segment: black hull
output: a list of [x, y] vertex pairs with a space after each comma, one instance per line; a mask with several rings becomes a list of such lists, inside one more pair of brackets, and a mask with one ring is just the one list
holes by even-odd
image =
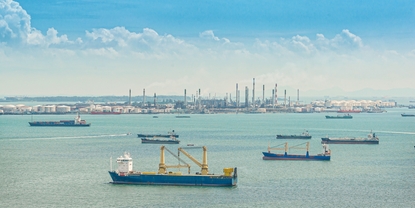
[[147, 143], [148, 144], [178, 144], [181, 142], [178, 140], [167, 140], [151, 139], [146, 139], [142, 138], [141, 140], [143, 144]]
[[75, 124], [71, 125], [65, 124], [43, 124], [33, 123], [29, 122], [30, 126], [43, 127], [90, 127], [91, 124]]
[[275, 138], [280, 139], [311, 139], [312, 137], [313, 136], [309, 136], [293, 135], [277, 135], [277, 137]]
[[173, 137], [178, 138], [179, 136], [180, 135], [172, 134], [165, 135], [159, 134], [138, 134], [136, 135], [140, 138], [151, 138], [155, 137], [168, 138]]

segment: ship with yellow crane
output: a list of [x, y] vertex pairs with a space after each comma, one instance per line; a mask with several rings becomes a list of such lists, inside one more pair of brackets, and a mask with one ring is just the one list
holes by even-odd
[[[113, 181], [112, 184], [127, 184], [150, 185], [168, 185], [191, 186], [236, 186], [237, 182], [237, 168], [223, 168], [223, 174], [217, 175], [209, 173], [207, 161], [207, 146], [197, 147], [198, 146], [187, 147], [179, 147], [177, 155], [175, 154], [164, 146], [161, 146], [160, 151], [160, 160], [159, 167], [157, 172], [142, 172], [133, 170], [133, 161], [130, 155], [130, 153], [126, 152], [121, 156], [117, 158], [118, 169], [114, 171], [108, 171]], [[184, 154], [188, 158], [201, 168], [200, 172], [193, 174], [190, 173], [190, 165], [180, 158], [180, 153]], [[202, 163], [200, 162], [186, 151], [183, 149], [189, 149], [200, 148], [203, 150]], [[179, 164], [169, 165], [165, 163], [165, 150], [178, 159]], [[182, 172], [167, 171], [171, 168], [187, 168], [187, 174], [183, 174]], [[112, 158], [111, 160], [111, 167], [112, 165]]]
[[[289, 147], [287, 142], [285, 143], [284, 144], [284, 148], [272, 147], [268, 146], [268, 150], [267, 152], [263, 152], [263, 160], [330, 160], [331, 156], [331, 151], [328, 147], [328, 145], [324, 143], [323, 146], [323, 153], [315, 155], [310, 155], [309, 152], [309, 142], [304, 143], [290, 147]], [[292, 154], [288, 154], [289, 149], [303, 149], [307, 150], [305, 155]], [[271, 150], [285, 150], [284, 154], [282, 154], [272, 153]], [[302, 147], [300, 146], [306, 143], [306, 147]], [[280, 146], [282, 145], [277, 145]]]

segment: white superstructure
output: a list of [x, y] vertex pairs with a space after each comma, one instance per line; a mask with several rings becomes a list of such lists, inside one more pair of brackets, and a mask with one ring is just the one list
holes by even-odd
[[131, 156], [130, 158], [130, 153], [126, 152], [124, 152], [124, 155], [117, 158], [118, 168], [118, 172], [119, 174], [123, 174], [134, 171], [133, 170], [133, 162]]

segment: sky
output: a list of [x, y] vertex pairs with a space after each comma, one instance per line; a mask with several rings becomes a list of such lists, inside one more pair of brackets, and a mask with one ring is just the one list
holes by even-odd
[[74, 1], [66, 0], [0, 0], [0, 96], [85, 96], [128, 95], [130, 88], [133, 95], [141, 95], [144, 88], [147, 95], [182, 95], [186, 88], [187, 95], [195, 94], [200, 88], [202, 96], [224, 96], [228, 93], [234, 98], [237, 84], [243, 98], [246, 86], [252, 94], [254, 77], [256, 95], [262, 96], [263, 85], [268, 96], [277, 83], [277, 93], [280, 97], [285, 89], [290, 96], [295, 96], [298, 88], [304, 96], [337, 96], [355, 92], [376, 94], [380, 96], [391, 96], [391, 92], [402, 96], [415, 96], [415, 4], [413, 0], [403, 1], [370, 1], [350, 0], [346, 1], [308, 0], [276, 1], [261, 0], [255, 1], [234, 0], [224, 1], [182, 1], [78, 0]]

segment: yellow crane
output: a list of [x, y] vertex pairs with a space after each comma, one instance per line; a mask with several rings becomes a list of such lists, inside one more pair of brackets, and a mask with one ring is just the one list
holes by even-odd
[[[191, 160], [200, 167], [201, 167], [201, 175], [208, 175], [208, 171], [207, 156], [207, 147], [205, 146], [200, 147], [203, 149], [203, 154], [202, 163], [201, 163], [188, 153], [183, 149], [185, 148], [179, 147], [178, 150], [178, 154], [180, 157], [180, 152], [182, 152], [184, 154]], [[188, 147], [191, 148], [199, 148], [197, 147]]]
[[[190, 175], [190, 165], [188, 164], [177, 156], [172, 152], [164, 146], [161, 146], [160, 151], [161, 149], [161, 155], [160, 160], [158, 173], [161, 174], [166, 174], [167, 172], [167, 168], [188, 168], [188, 172]], [[183, 165], [180, 164], [180, 163], [177, 165], [166, 165], [165, 162], [165, 157], [164, 150], [166, 150], [175, 157], [181, 162], [185, 164]]]

